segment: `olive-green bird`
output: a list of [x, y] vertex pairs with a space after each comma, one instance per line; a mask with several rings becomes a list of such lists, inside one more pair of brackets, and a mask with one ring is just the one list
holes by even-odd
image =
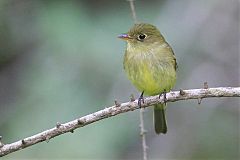
[[[176, 71], [177, 65], [175, 56], [172, 49], [166, 41], [158, 29], [154, 25], [143, 23], [135, 24], [126, 34], [122, 34], [118, 37], [127, 41], [127, 46], [124, 58], [124, 68], [126, 72], [129, 79], [139, 91], [150, 96], [164, 93], [168, 92], [172, 89], [175, 84], [176, 80]], [[159, 104], [154, 106], [154, 124], [156, 133], [158, 134], [167, 132], [167, 127], [165, 115], [166, 104]]]

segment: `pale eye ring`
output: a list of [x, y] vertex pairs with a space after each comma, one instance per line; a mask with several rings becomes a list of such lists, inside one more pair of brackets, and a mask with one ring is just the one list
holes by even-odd
[[143, 40], [148, 36], [145, 34], [139, 34], [138, 36], [138, 40], [142, 41]]

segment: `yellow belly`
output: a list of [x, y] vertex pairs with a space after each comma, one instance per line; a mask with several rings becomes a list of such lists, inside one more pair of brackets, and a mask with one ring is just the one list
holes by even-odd
[[140, 92], [144, 91], [145, 94], [150, 95], [154, 95], [159, 94], [166, 90], [167, 92], [171, 90], [175, 84], [176, 80], [176, 72], [174, 67], [173, 64], [159, 61], [158, 62], [155, 58], [154, 60], [148, 59], [141, 59], [143, 60], [135, 59], [137, 60], [132, 59], [129, 61], [125, 59], [124, 67], [129, 79]]

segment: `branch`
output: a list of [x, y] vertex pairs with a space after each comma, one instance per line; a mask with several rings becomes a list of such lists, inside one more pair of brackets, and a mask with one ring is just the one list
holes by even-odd
[[145, 130], [144, 123], [144, 118], [143, 120], [144, 112], [144, 108], [141, 108], [140, 111], [140, 133], [142, 140], [143, 157], [143, 160], [147, 160], [147, 148], [148, 148], [146, 144], [146, 133], [147, 131]]
[[137, 19], [135, 10], [134, 1], [135, 0], [126, 0], [129, 1], [131, 10], [132, 16], [134, 23], [137, 23]]
[[[63, 124], [57, 123], [55, 127], [37, 134], [30, 137], [25, 138], [16, 142], [8, 144], [3, 144], [0, 137], [0, 157], [1, 157], [16, 151], [33, 145], [43, 141], [49, 141], [50, 139], [68, 132], [72, 132], [76, 129], [90, 124], [103, 119], [118, 115], [119, 114], [135, 110], [139, 108], [137, 100], [132, 101], [115, 105], [96, 112], [82, 117], [69, 122]], [[240, 97], [240, 87], [221, 87], [217, 88], [199, 89], [183, 90], [170, 92], [166, 94], [167, 102], [173, 102], [182, 100], [195, 99], [200, 100], [204, 98], [219, 97]], [[142, 107], [148, 107], [160, 103], [164, 103], [164, 97], [154, 96], [148, 97], [144, 99], [144, 104], [142, 104]]]

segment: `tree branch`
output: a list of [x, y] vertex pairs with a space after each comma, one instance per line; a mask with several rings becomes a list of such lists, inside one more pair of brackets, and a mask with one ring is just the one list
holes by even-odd
[[147, 148], [148, 148], [146, 144], [146, 133], [147, 131], [145, 130], [144, 123], [144, 118], [143, 120], [144, 112], [144, 108], [141, 108], [140, 111], [140, 133], [142, 140], [142, 144], [143, 156], [143, 160], [147, 160]]
[[[139, 107], [136, 99], [135, 101], [132, 101], [112, 106], [96, 112], [82, 117], [69, 122], [63, 124], [57, 123], [55, 127], [37, 134], [30, 137], [25, 138], [16, 142], [8, 144], [3, 144], [0, 138], [0, 157], [4, 156], [8, 154], [16, 151], [33, 145], [43, 141], [48, 141], [52, 138], [68, 132], [72, 132], [76, 129], [106, 118], [107, 118], [123, 113], [135, 110], [140, 108]], [[217, 88], [199, 89], [183, 90], [170, 92], [166, 94], [167, 102], [173, 102], [181, 100], [196, 99], [200, 100], [204, 98], [219, 97], [240, 97], [240, 87], [221, 87]], [[164, 103], [163, 96], [160, 97], [160, 99], [158, 95], [154, 96], [148, 97], [144, 99], [144, 104], [142, 104], [142, 107], [148, 107], [152, 105], [160, 103]]]
[[137, 19], [135, 10], [134, 1], [135, 0], [126, 0], [129, 1], [131, 10], [132, 16], [134, 23], [137, 23]]

